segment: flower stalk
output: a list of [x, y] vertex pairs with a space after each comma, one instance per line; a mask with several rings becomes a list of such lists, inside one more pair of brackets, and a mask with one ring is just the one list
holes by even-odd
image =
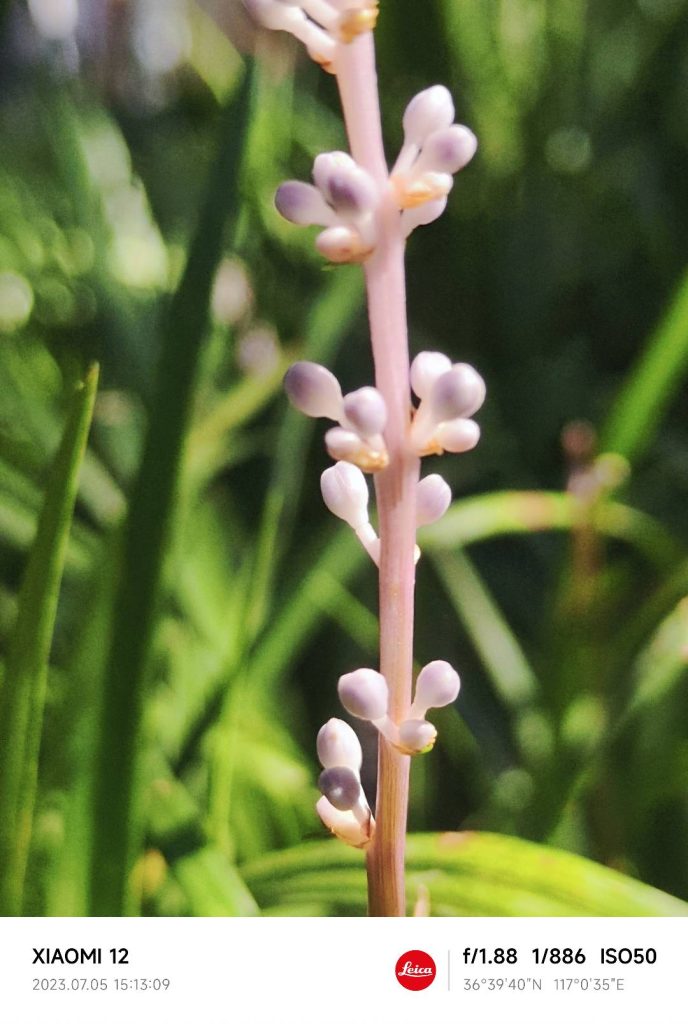
[[[390, 194], [381, 203], [378, 216], [378, 241], [376, 250], [364, 266], [376, 385], [387, 405], [386, 443], [390, 465], [376, 475], [375, 486], [381, 544], [379, 583], [380, 632], [380, 670], [389, 683], [389, 714], [393, 721], [404, 721], [411, 705], [415, 570], [415, 502], [421, 462], [408, 445], [410, 422], [409, 358], [404, 258], [405, 246], [399, 210]], [[383, 736], [379, 737], [375, 835], [367, 852], [369, 911], [371, 916], [405, 916], [406, 910], [404, 863], [410, 768], [410, 758], [398, 752]], [[388, 173], [382, 139], [373, 36], [369, 31], [347, 46], [339, 45], [336, 61], [338, 86], [352, 154], [356, 162], [371, 174], [383, 192]]]
[[[363, 264], [376, 384], [343, 396], [334, 375], [314, 364], [296, 363], [284, 381], [291, 402], [308, 416], [323, 416], [339, 424], [325, 434], [327, 450], [338, 462], [322, 474], [321, 491], [328, 509], [350, 525], [379, 569], [380, 670], [360, 669], [341, 677], [339, 691], [344, 708], [353, 716], [371, 721], [379, 731], [377, 794], [374, 819], [360, 792], [358, 751], [331, 759], [323, 737], [340, 744], [348, 735], [345, 723], [333, 718], [319, 737], [319, 756], [324, 768], [317, 810], [326, 826], [343, 841], [366, 850], [370, 915], [405, 916], [404, 859], [411, 755], [427, 752], [438, 732], [425, 718], [426, 709], [451, 703], [459, 693], [459, 676], [445, 662], [433, 662], [421, 672], [412, 702], [414, 600], [417, 526], [439, 519], [452, 499], [448, 486], [436, 473], [420, 482], [421, 455], [470, 450], [478, 442], [479, 428], [469, 418], [483, 402], [485, 385], [474, 370], [437, 353], [421, 353], [410, 366], [404, 260], [407, 237], [414, 228], [431, 222], [443, 212], [455, 173], [471, 159], [477, 144], [469, 129], [453, 123], [454, 109], [450, 94], [440, 85], [423, 91], [410, 102], [404, 117], [404, 145], [390, 175], [383, 146], [373, 35], [377, 14], [377, 0], [245, 0], [265, 26], [284, 29], [299, 37], [315, 60], [336, 76], [351, 153], [321, 154], [313, 164], [313, 183], [287, 182], [277, 191], [276, 206], [282, 215], [296, 224], [324, 227], [315, 242], [317, 250], [331, 261]], [[379, 539], [368, 519], [368, 489], [363, 472], [374, 473]], [[412, 402], [412, 389], [420, 400], [417, 412]]]

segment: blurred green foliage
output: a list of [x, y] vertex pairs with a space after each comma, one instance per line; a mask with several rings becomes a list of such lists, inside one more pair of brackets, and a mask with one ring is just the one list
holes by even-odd
[[[345, 145], [333, 83], [284, 40], [261, 44], [248, 95], [245, 58], [199, 7], [185, 3], [88, 4], [76, 37], [45, 40], [18, 1], [0, 6], [0, 598], [1, 709], [15, 697], [17, 651], [33, 650], [23, 596], [43, 559], [60, 589], [44, 702], [40, 667], [23, 660], [44, 715], [38, 762], [10, 742], [3, 761], [39, 777], [26, 886], [5, 903], [32, 914], [142, 913], [155, 914], [361, 913], [363, 904], [362, 856], [316, 839], [314, 734], [337, 711], [337, 675], [376, 660], [376, 581], [355, 543], [323, 510], [316, 481], [327, 462], [316, 427], [287, 408], [279, 389], [284, 369], [295, 356], [328, 363], [347, 389], [370, 381], [372, 372], [358, 269], [324, 270], [305, 233], [279, 221], [271, 202], [283, 177], [307, 177], [316, 152]], [[685, 913], [685, 907], [647, 885], [688, 900], [688, 608], [688, 423], [679, 399], [688, 369], [688, 191], [688, 3], [684, 0], [439, 0], [433, 5], [383, 0], [377, 36], [384, 123], [390, 159], [400, 143], [402, 110], [413, 93], [439, 80], [451, 87], [460, 119], [480, 136], [479, 156], [458, 178], [445, 218], [414, 235], [407, 252], [412, 349], [437, 348], [476, 364], [489, 383], [477, 452], [437, 463], [456, 496], [448, 516], [420, 537], [416, 650], [418, 663], [445, 656], [462, 672], [463, 690], [456, 707], [439, 713], [436, 752], [413, 764], [410, 842], [410, 898], [429, 886], [431, 911], [441, 913]], [[93, 358], [101, 363], [101, 382], [66, 551], [45, 550], [50, 471], [67, 420], [75, 376]], [[431, 833], [461, 828], [481, 832], [467, 843], [437, 840]]]

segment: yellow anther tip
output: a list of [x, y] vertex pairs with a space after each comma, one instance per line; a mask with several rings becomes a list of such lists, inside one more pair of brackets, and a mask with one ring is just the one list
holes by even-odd
[[376, 25], [378, 17], [378, 11], [377, 2], [362, 10], [352, 10], [344, 14], [340, 23], [338, 32], [340, 40], [347, 44], [352, 42], [357, 36], [369, 31], [373, 31]]

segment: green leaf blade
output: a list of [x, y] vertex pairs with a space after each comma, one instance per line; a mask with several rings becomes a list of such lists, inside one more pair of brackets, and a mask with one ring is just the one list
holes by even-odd
[[86, 448], [98, 384], [98, 364], [92, 364], [72, 396], [68, 419], [52, 470], [19, 597], [17, 620], [10, 643], [0, 698], [0, 913], [16, 915], [21, 912], [23, 887], [30, 840], [49, 660], [61, 583], [65, 566], [80, 472]]

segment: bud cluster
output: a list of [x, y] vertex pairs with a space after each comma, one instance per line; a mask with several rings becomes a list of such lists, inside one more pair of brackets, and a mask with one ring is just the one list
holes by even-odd
[[339, 677], [338, 692], [343, 707], [353, 716], [372, 723], [382, 735], [401, 753], [409, 755], [427, 752], [433, 747], [437, 737], [436, 728], [424, 718], [429, 708], [446, 706], [457, 698], [460, 687], [460, 678], [454, 669], [446, 661], [433, 661], [423, 668], [417, 677], [414, 700], [407, 719], [397, 725], [388, 714], [389, 694], [387, 680], [378, 672], [364, 667]]
[[267, 28], [288, 32], [304, 43], [311, 58], [329, 71], [334, 71], [337, 43], [349, 44], [360, 34], [375, 29], [378, 13], [377, 0], [244, 0], [245, 5], [254, 18]]
[[356, 734], [348, 724], [332, 717], [319, 731], [317, 739], [318, 757], [323, 768], [318, 784], [322, 795], [317, 804], [316, 809], [323, 823], [339, 838], [348, 844], [360, 848], [365, 847], [372, 838], [375, 824], [360, 781], [360, 770], [362, 762], [362, 750]]
[[390, 175], [390, 184], [402, 215], [402, 227], [406, 237], [417, 225], [430, 223], [441, 215], [446, 205], [447, 196], [453, 185], [453, 175], [469, 163], [477, 149], [477, 138], [467, 127], [453, 123], [455, 111], [451, 95], [444, 86], [435, 85], [416, 95], [407, 106], [403, 117], [404, 143]]
[[291, 403], [304, 414], [314, 418], [325, 417], [340, 424], [326, 432], [325, 441], [329, 453], [333, 458], [350, 462], [369, 473], [384, 468], [388, 463], [388, 454], [382, 434], [386, 425], [387, 411], [383, 397], [376, 388], [368, 386], [360, 388], [343, 396], [341, 388], [335, 376], [322, 365], [306, 361], [300, 361], [292, 365], [285, 376], [284, 386]]
[[378, 189], [369, 173], [358, 166], [347, 153], [335, 151], [317, 156], [312, 169], [313, 185], [298, 181], [287, 181], [278, 188], [275, 199], [277, 209], [285, 219], [299, 225], [316, 225], [326, 228], [316, 238], [315, 246], [323, 256], [335, 263], [360, 263], [373, 252], [377, 239], [375, 216], [379, 199]]
[[486, 392], [484, 380], [471, 366], [465, 363], [452, 364], [448, 357], [441, 353], [426, 351], [418, 354], [411, 364], [410, 377], [411, 388], [420, 400], [411, 428], [411, 439], [414, 449], [419, 455], [440, 454], [444, 451], [459, 453], [469, 451], [476, 446], [480, 437], [480, 428], [470, 417], [483, 405]]
[[[477, 149], [477, 139], [467, 127], [453, 123], [454, 107], [450, 92], [443, 86], [437, 84], [413, 97], [403, 117], [404, 143], [386, 185], [391, 200], [400, 211], [402, 236], [407, 237], [415, 227], [433, 222], [444, 210], [449, 192], [453, 186], [453, 176], [471, 160]], [[320, 154], [314, 162], [312, 174], [315, 186], [294, 180], [284, 183], [277, 191], [275, 201], [277, 209], [287, 220], [300, 225], [318, 225], [325, 228], [316, 238], [316, 247], [323, 256], [335, 263], [363, 262], [372, 254], [377, 243], [376, 217], [382, 195], [371, 176], [343, 151]]]

